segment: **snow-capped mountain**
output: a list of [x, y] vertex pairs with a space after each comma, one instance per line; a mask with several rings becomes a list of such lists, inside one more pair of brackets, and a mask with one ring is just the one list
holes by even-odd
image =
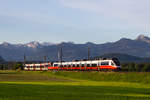
[[139, 35], [136, 40], [145, 42], [150, 43], [150, 38], [144, 35]]
[[120, 53], [127, 54], [135, 56], [144, 57], [150, 57], [150, 38], [146, 36], [142, 35], [139, 35], [135, 40], [124, 38], [121, 39], [115, 42], [111, 42], [102, 44], [96, 44], [89, 42], [88, 42], [84, 44], [77, 44], [70, 42], [64, 42], [57, 44], [47, 42], [41, 43], [34, 41], [29, 43], [23, 44], [13, 44], [5, 42], [1, 44], [0, 45], [0, 56], [2, 56], [5, 60], [12, 61], [16, 61], [23, 60], [24, 53], [25, 54], [26, 54], [28, 60], [43, 60], [43, 56], [48, 56], [50, 60], [59, 60], [57, 59], [58, 53], [58, 51], [61, 45], [63, 49], [63, 58], [64, 60], [83, 59], [87, 58], [88, 50], [89, 45], [90, 47], [91, 53], [90, 53], [92, 58], [93, 57], [109, 53]]
[[24, 45], [31, 48], [36, 48], [42, 45], [38, 42], [34, 41], [26, 44]]

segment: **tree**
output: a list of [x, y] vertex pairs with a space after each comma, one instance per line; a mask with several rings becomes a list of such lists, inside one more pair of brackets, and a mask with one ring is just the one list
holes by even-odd
[[143, 67], [144, 67], [144, 63], [139, 63], [138, 65], [137, 63], [135, 67], [137, 72], [141, 72]]
[[149, 72], [150, 70], [150, 64], [149, 63], [145, 63], [147, 64], [144, 64], [144, 66], [141, 71], [144, 72]]
[[136, 63], [129, 63], [128, 67], [128, 71], [131, 72], [136, 71], [135, 64]]

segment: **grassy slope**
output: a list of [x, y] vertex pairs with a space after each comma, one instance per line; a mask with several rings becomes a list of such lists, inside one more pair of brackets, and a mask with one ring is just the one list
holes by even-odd
[[145, 73], [140, 72], [142, 73], [134, 72], [127, 73], [113, 72], [97, 72], [93, 71], [95, 72], [58, 72], [54, 73], [55, 75], [67, 77], [79, 79], [84, 80], [98, 81], [113, 82], [132, 82], [137, 83], [150, 84], [150, 73], [146, 72], [148, 73], [145, 72]]
[[[50, 72], [0, 72], [0, 100], [51, 100], [92, 100], [123, 100], [149, 100], [150, 98], [150, 85], [148, 84], [143, 83], [143, 82], [139, 83], [139, 81], [134, 81], [139, 78], [136, 78], [132, 83], [131, 78], [128, 78], [130, 75], [135, 74], [139, 77], [145, 75], [143, 76], [149, 77], [149, 73], [126, 73], [128, 74], [118, 73], [103, 73], [91, 72], [87, 73], [83, 72], [76, 73], [78, 72], [54, 72], [56, 73]], [[107, 78], [112, 75], [112, 74], [118, 76], [124, 75], [124, 81], [123, 79], [119, 80], [119, 78], [117, 79], [105, 80], [100, 78]], [[128, 79], [125, 78], [127, 77]], [[10, 79], [5, 79], [8, 78]]]

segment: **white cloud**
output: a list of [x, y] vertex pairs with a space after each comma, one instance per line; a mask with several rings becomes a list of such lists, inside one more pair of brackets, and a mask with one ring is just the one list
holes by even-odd
[[73, 9], [77, 9], [81, 11], [84, 11], [97, 13], [104, 17], [108, 19], [115, 20], [113, 19], [117, 20], [126, 21], [126, 22], [129, 26], [137, 28], [141, 28], [143, 30], [150, 31], [149, 27], [150, 25], [150, 18], [149, 20], [150, 15], [149, 10], [150, 8], [149, 3], [150, 5], [150, 0], [59, 0], [64, 7], [72, 8]]

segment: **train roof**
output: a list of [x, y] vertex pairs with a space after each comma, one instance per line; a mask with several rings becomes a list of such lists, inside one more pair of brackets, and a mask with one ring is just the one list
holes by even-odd
[[41, 65], [42, 66], [51, 64], [49, 63], [36, 63], [34, 64], [24, 64], [27, 66], [40, 66]]
[[[119, 59], [115, 58], [99, 58], [97, 59], [91, 59], [89, 60], [85, 59], [79, 60], [65, 61], [67, 62], [63, 61], [62, 62], [58, 61], [52, 62], [51, 63], [52, 64], [61, 64], [59, 63], [66, 64], [78, 64], [91, 63], [96, 63], [104, 61], [117, 60]], [[36, 64], [24, 64], [27, 66], [33, 66], [46, 65], [50, 64], [50, 63], [34, 63]]]
[[83, 60], [78, 61], [74, 61], [62, 62], [55, 62], [52, 64], [61, 64], [59, 63], [66, 64], [78, 64], [82, 63], [80, 64], [84, 63], [82, 64], [87, 63], [96, 63], [104, 61], [112, 61], [112, 59], [108, 59], [102, 60], [98, 59], [100, 60], [91, 60], [81, 61]]

